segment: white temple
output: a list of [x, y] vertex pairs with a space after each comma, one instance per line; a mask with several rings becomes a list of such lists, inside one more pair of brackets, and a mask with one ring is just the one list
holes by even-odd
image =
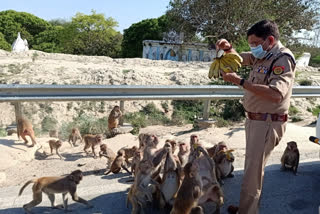
[[29, 50], [28, 45], [28, 43], [26, 39], [23, 40], [20, 35], [20, 33], [19, 31], [17, 39], [13, 42], [12, 47], [12, 52], [22, 52], [27, 51]]

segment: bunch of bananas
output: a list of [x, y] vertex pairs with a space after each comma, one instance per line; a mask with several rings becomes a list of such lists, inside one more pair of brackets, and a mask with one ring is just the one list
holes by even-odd
[[215, 57], [213, 62], [210, 67], [208, 77], [210, 78], [214, 77], [215, 78], [219, 78], [220, 76], [220, 71], [226, 72], [227, 73], [232, 72], [236, 72], [241, 66], [241, 64], [243, 60], [241, 56], [239, 54], [235, 53], [224, 53], [219, 57]]

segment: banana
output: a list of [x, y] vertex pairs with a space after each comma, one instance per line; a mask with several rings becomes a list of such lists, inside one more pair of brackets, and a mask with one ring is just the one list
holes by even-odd
[[214, 60], [210, 67], [208, 77], [211, 78], [219, 78], [220, 76], [220, 70], [227, 73], [232, 72], [236, 72], [241, 66], [241, 64], [243, 61], [242, 57], [239, 54], [235, 53], [225, 53], [219, 58], [214, 58]]

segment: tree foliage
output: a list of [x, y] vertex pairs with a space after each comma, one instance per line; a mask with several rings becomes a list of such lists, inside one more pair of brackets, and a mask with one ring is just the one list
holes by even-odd
[[0, 49], [7, 50], [5, 51], [10, 51], [11, 49], [11, 45], [5, 40], [4, 36], [0, 31]]
[[294, 31], [298, 31], [302, 29], [310, 30], [316, 21], [315, 18], [318, 12], [318, 0], [311, 0], [307, 1], [303, 0], [284, 0], [280, 1], [276, 0], [259, 0], [253, 1], [231, 0], [170, 0], [169, 7], [167, 13], [170, 20], [175, 20], [168, 22], [176, 29], [185, 33], [185, 38], [190, 38], [199, 33], [203, 36], [212, 35], [217, 39], [222, 38], [226, 38], [231, 41], [235, 41], [241, 36], [245, 36], [248, 28], [258, 21], [265, 19], [270, 19], [275, 21], [279, 26], [283, 38], [291, 36]]
[[46, 21], [31, 14], [24, 12], [19, 12], [12, 10], [7, 10], [5, 11], [1, 11], [0, 14], [0, 31], [4, 36], [5, 40], [10, 44], [12, 44], [17, 37], [18, 32], [21, 32], [21, 35], [23, 39], [27, 39], [30, 47], [32, 47], [32, 46], [34, 42], [34, 36], [35, 36], [44, 31], [51, 25]]
[[142, 43], [143, 40], [161, 40], [164, 32], [168, 31], [167, 23], [168, 21], [166, 16], [161, 16], [161, 17], [154, 19], [146, 19], [132, 25], [127, 29], [124, 30], [122, 45], [121, 44], [122, 50], [122, 57], [132, 58], [135, 57], [142, 57], [142, 52], [143, 48]]
[[120, 51], [122, 38], [121, 34], [114, 29], [117, 25], [117, 22], [112, 17], [105, 18], [104, 14], [98, 14], [93, 10], [91, 15], [86, 15], [81, 13], [77, 13], [72, 19], [71, 23], [64, 23], [64, 28], [61, 34], [61, 44], [64, 48], [65, 53], [75, 54], [94, 55], [106, 55], [112, 57], [117, 57], [120, 55]]

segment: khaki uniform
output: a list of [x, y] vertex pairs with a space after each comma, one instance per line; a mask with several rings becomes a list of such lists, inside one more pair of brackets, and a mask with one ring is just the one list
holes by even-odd
[[[272, 121], [269, 114], [265, 121], [245, 119], [246, 143], [245, 166], [240, 196], [239, 210], [239, 214], [259, 214], [259, 202], [263, 184], [264, 170], [267, 160], [271, 152], [281, 139], [285, 131], [286, 126], [286, 122], [278, 121]], [[288, 53], [293, 57], [292, 53], [279, 42], [266, 54], [266, 57], [260, 60], [254, 58], [251, 53], [242, 53], [243, 60], [243, 65], [251, 65], [253, 70], [250, 73], [248, 81], [255, 84], [261, 84], [266, 85], [280, 93], [283, 99], [280, 103], [274, 103], [245, 90], [244, 100], [243, 104], [246, 111], [254, 113], [265, 113], [282, 115], [288, 113], [295, 73], [295, 62], [290, 57], [285, 55], [279, 58], [274, 64], [269, 75], [267, 74], [274, 59], [281, 53]]]

